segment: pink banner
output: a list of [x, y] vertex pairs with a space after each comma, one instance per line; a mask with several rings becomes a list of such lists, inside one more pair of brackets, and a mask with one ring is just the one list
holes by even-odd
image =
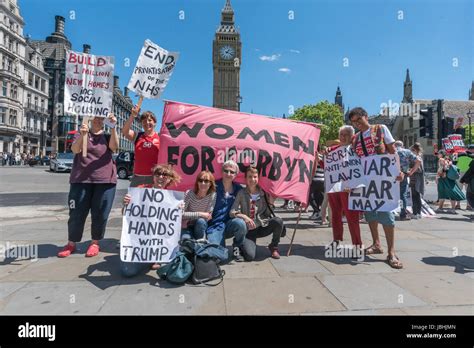
[[233, 111], [176, 102], [166, 101], [160, 135], [160, 144], [159, 163], [175, 163], [175, 168], [183, 178], [177, 190], [191, 189], [200, 170], [210, 170], [218, 180], [222, 177], [222, 164], [227, 160], [232, 159], [238, 163], [240, 171], [236, 181], [244, 184], [244, 171], [252, 162], [259, 170], [261, 187], [273, 196], [307, 203], [320, 130], [312, 124]]

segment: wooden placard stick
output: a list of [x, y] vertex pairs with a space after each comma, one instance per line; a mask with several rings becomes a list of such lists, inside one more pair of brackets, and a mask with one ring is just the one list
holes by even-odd
[[297, 228], [299, 224], [302, 212], [302, 208], [300, 204], [299, 209], [299, 213], [296, 224], [294, 228], [293, 234], [290, 243], [289, 248], [287, 252], [287, 256], [290, 256], [292, 248], [292, 247], [294, 240]]
[[[88, 134], [84, 134], [86, 135], [82, 135], [82, 155], [83, 157], [87, 157], [87, 152], [88, 138]], [[89, 117], [84, 117], [83, 120], [82, 124], [90, 125], [89, 124]]]

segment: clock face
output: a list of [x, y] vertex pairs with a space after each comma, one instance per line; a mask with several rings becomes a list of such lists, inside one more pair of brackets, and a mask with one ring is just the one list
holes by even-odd
[[219, 52], [222, 59], [228, 60], [233, 58], [235, 54], [235, 49], [230, 46], [227, 45], [220, 48]]

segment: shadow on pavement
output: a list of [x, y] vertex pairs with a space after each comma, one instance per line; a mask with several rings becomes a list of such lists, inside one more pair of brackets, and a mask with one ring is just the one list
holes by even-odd
[[463, 274], [467, 273], [474, 272], [474, 257], [463, 255], [457, 256], [451, 258], [435, 256], [431, 257], [426, 257], [422, 258], [422, 262], [426, 264], [437, 266], [454, 266], [454, 272], [456, 273]]
[[126, 278], [121, 275], [120, 268], [120, 256], [117, 254], [113, 255], [109, 255], [99, 262], [88, 267], [85, 273], [78, 276], [78, 277], [86, 280], [102, 290], [104, 290], [110, 287], [118, 285], [137, 284], [143, 284], [147, 283], [154, 286], [157, 281], [156, 278], [144, 272], [132, 278]]
[[[17, 243], [11, 242], [12, 247], [6, 250], [5, 251], [5, 255], [15, 255], [15, 257], [7, 257], [2, 261], [0, 262], [0, 266], [11, 264], [16, 261], [24, 261], [33, 258], [44, 259], [52, 257], [56, 258], [59, 251], [65, 246], [61, 245], [60, 246], [53, 244]], [[101, 251], [114, 252], [112, 246], [116, 244], [117, 240], [113, 239], [105, 239], [100, 242]], [[74, 254], [85, 254], [86, 251], [91, 241], [85, 241], [76, 244], [76, 250]], [[23, 257], [29, 248], [31, 253], [31, 247], [37, 247], [36, 255], [29, 254], [27, 258]]]
[[[462, 216], [452, 217], [439, 217], [437, 218], [441, 220], [452, 221], [466, 222], [470, 223], [474, 222], [474, 215], [466, 216], [464, 216], [460, 215]], [[453, 216], [455, 216], [454, 214]]]

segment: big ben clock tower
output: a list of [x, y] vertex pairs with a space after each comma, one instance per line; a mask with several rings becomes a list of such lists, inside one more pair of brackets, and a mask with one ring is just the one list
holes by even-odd
[[240, 89], [241, 44], [240, 35], [234, 24], [234, 12], [231, 5], [230, 0], [226, 0], [226, 4], [221, 13], [221, 23], [215, 34], [215, 38], [213, 42], [213, 107], [226, 109], [240, 111], [240, 101], [241, 103]]

